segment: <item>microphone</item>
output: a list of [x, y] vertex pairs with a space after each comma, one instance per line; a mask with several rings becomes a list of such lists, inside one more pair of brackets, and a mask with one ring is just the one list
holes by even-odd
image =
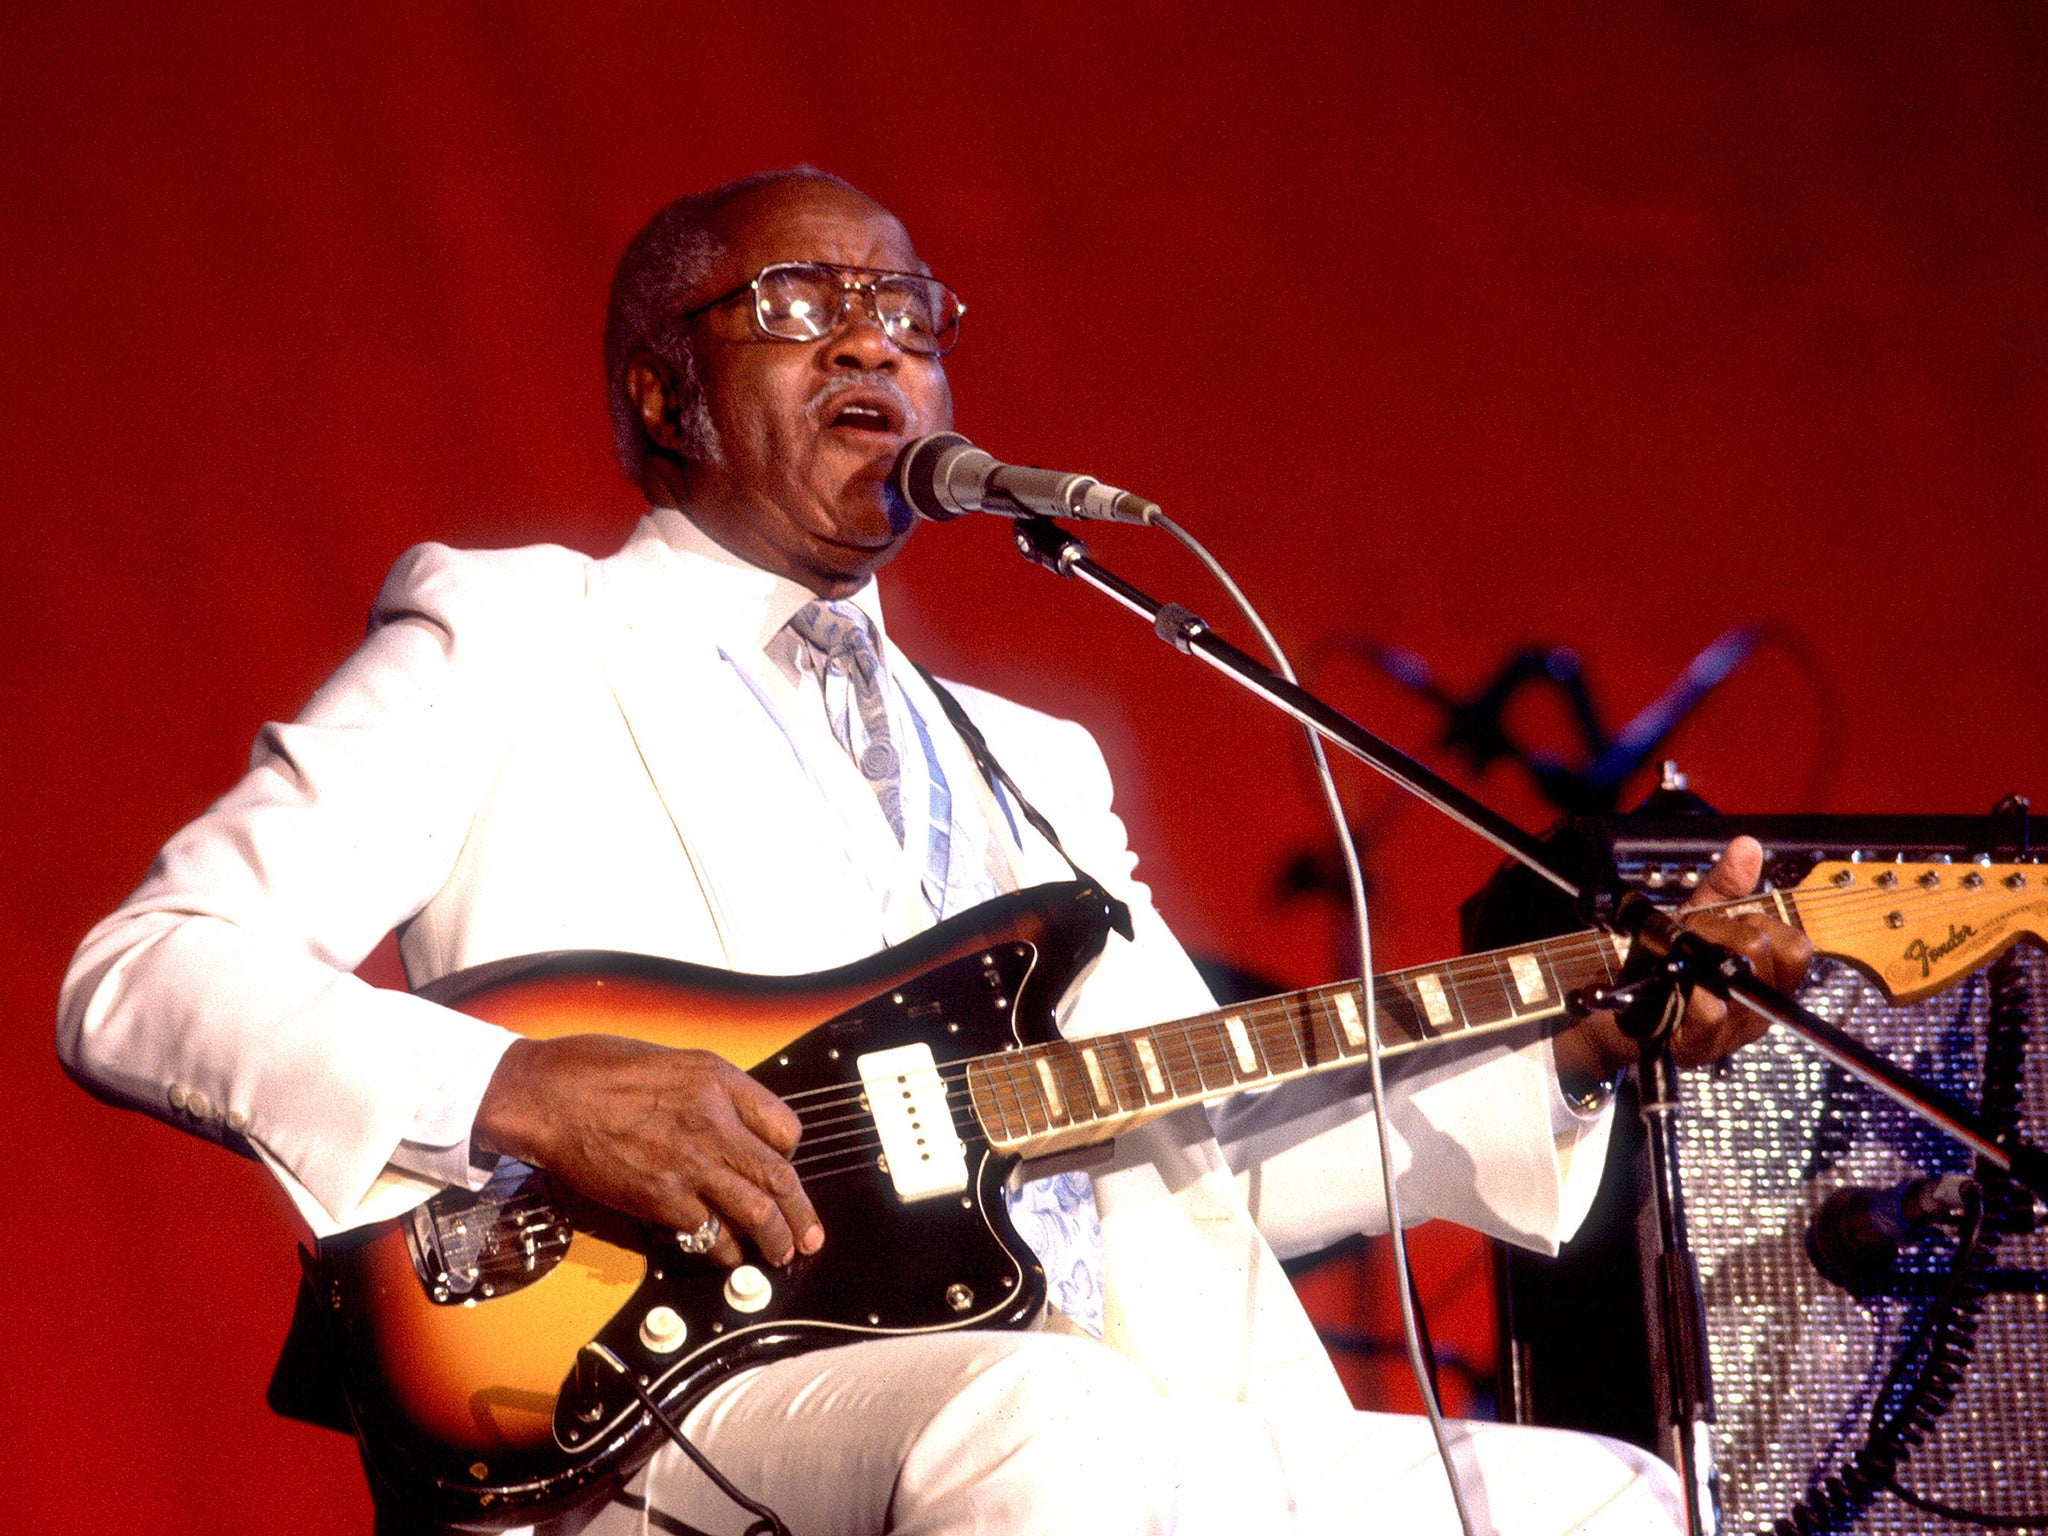
[[930, 521], [947, 521], [973, 511], [1015, 518], [1037, 515], [1149, 525], [1161, 512], [1156, 504], [1083, 475], [1001, 463], [957, 433], [943, 432], [918, 438], [903, 448], [890, 475], [891, 486], [918, 516]]
[[1950, 1173], [1936, 1177], [1918, 1176], [1883, 1189], [1849, 1185], [1833, 1191], [1823, 1202], [1806, 1230], [1809, 1256], [1821, 1273], [1858, 1296], [1877, 1287], [1891, 1272], [1901, 1247], [1943, 1218], [1962, 1212], [1973, 1181], [1963, 1174]]

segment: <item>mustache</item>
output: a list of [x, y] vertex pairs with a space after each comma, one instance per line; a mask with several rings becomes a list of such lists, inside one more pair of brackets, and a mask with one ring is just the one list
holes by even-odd
[[848, 391], [857, 389], [886, 396], [895, 407], [905, 425], [908, 434], [913, 424], [913, 411], [907, 396], [893, 376], [882, 372], [848, 372], [834, 375], [823, 384], [805, 406], [805, 415], [814, 426], [821, 426], [829, 419], [835, 399]]

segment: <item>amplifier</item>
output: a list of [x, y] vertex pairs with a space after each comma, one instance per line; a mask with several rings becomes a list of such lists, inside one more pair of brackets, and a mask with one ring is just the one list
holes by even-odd
[[[1896, 1211], [1910, 1180], [1971, 1171], [1967, 1153], [1781, 1030], [1709, 1070], [1685, 1073], [1679, 1147], [1689, 1239], [1699, 1265], [1717, 1420], [1713, 1427], [1724, 1529], [1901, 1532], [2048, 1529], [2048, 1232], [2035, 1226], [2036, 1207], [1998, 1180], [1984, 1186], [1998, 1205], [1958, 1279], [1954, 1226], [1906, 1226], [1900, 1249], [1823, 1275], [1808, 1234], [1836, 1190], [1866, 1191], [1830, 1208]], [[1501, 1247], [1497, 1255], [1502, 1416], [1610, 1434], [1661, 1452], [1667, 1416], [1645, 1152], [1632, 1094], [1623, 1089], [1603, 1194], [1587, 1226], [1556, 1261]], [[1897, 1008], [1849, 965], [1818, 959], [1800, 1000], [1967, 1104], [2005, 1105], [2030, 1143], [2048, 1142], [2048, 958], [2026, 945], [1932, 1000]], [[1850, 858], [1927, 862], [2025, 858], [2024, 807], [1992, 818], [1620, 816], [1573, 821], [1556, 841], [1589, 876], [1608, 857], [1622, 876], [1679, 900], [1730, 836], [1746, 831], [1764, 843], [1769, 882], [1796, 886], [1817, 861]], [[1465, 905], [1465, 942], [1473, 950], [1526, 941], [1576, 926], [1569, 910], [1546, 885], [1507, 870]], [[1922, 1424], [1913, 1434], [1871, 1437], [1872, 1423], [1905, 1410]]]

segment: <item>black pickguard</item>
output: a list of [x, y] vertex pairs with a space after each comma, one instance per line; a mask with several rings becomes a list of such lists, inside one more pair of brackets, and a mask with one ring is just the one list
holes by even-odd
[[[651, 1272], [632, 1302], [597, 1338], [649, 1378], [659, 1399], [693, 1402], [727, 1373], [782, 1356], [864, 1338], [970, 1327], [1017, 1328], [1035, 1317], [1046, 1295], [1042, 1269], [1011, 1226], [1001, 1188], [1015, 1159], [991, 1153], [969, 1113], [957, 1112], [954, 1126], [967, 1148], [970, 1190], [904, 1204], [872, 1152], [847, 1169], [807, 1178], [806, 1188], [830, 1237], [826, 1249], [768, 1273], [774, 1291], [767, 1309], [749, 1316], [726, 1305], [723, 1268], [660, 1243], [650, 1245]], [[1009, 1004], [1024, 991], [1037, 956], [1029, 945], [1009, 944], [953, 962], [814, 1029], [751, 1074], [789, 1101], [829, 1086], [860, 1086], [855, 1060], [864, 1053], [922, 1041], [942, 1065], [996, 1052], [1015, 1042]], [[565, 1390], [555, 1416], [557, 1441], [575, 1450], [639, 1417], [638, 1401], [614, 1372], [600, 1369]], [[667, 1305], [685, 1318], [689, 1342], [676, 1356], [656, 1356], [639, 1341], [639, 1320], [655, 1305]], [[965, 1305], [947, 1300], [953, 1287], [965, 1287]]]

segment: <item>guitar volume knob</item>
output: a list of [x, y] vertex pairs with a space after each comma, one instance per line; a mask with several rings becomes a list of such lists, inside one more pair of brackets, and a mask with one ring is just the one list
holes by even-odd
[[724, 1299], [731, 1308], [742, 1313], [754, 1313], [765, 1309], [772, 1296], [772, 1284], [762, 1270], [752, 1264], [742, 1264], [730, 1272], [724, 1286]]
[[659, 1354], [673, 1353], [683, 1345], [688, 1335], [687, 1322], [673, 1309], [663, 1304], [650, 1309], [643, 1318], [639, 1328], [639, 1340], [651, 1352]]

